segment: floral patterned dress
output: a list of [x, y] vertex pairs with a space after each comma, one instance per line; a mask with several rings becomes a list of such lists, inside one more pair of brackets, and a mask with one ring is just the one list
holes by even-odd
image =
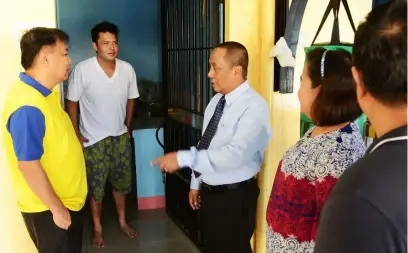
[[308, 131], [297, 143], [286, 152], [278, 167], [267, 210], [267, 228], [266, 235], [268, 253], [279, 253], [283, 252], [298, 253], [312, 253], [319, 223], [320, 212], [331, 190], [342, 173], [351, 165], [365, 154], [365, 146], [359, 130], [353, 122], [341, 129], [313, 137], [310, 136], [313, 128]]

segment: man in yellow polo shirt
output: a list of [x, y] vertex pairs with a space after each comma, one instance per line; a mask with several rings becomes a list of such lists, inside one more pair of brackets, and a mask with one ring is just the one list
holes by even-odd
[[21, 63], [26, 72], [20, 74], [20, 78], [12, 87], [8, 94], [2, 116], [2, 131], [9, 164], [12, 183], [16, 194], [18, 207], [21, 211], [28, 231], [33, 241], [40, 253], [80, 253], [82, 242], [82, 211], [86, 198], [87, 192], [86, 173], [83, 152], [69, 118], [59, 103], [58, 93], [53, 92], [54, 87], [59, 83], [67, 79], [71, 61], [67, 53], [68, 34], [58, 29], [48, 28], [33, 28], [23, 35], [20, 43], [21, 51]]

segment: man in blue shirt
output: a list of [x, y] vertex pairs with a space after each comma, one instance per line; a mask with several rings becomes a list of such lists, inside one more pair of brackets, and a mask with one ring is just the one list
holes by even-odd
[[270, 121], [268, 106], [262, 97], [251, 88], [247, 80], [248, 54], [244, 46], [236, 42], [225, 42], [215, 48], [210, 57], [211, 68], [208, 76], [212, 82], [213, 89], [218, 93], [212, 99], [206, 109], [204, 116], [203, 135], [198, 145], [187, 150], [170, 153], [153, 161], [151, 165], [159, 165], [160, 169], [172, 173], [182, 168], [189, 167], [193, 170], [191, 182], [190, 203], [193, 209], [199, 208], [199, 191], [201, 196], [201, 209], [205, 252], [212, 253], [224, 252], [245, 253], [252, 252], [250, 242], [255, 226], [257, 200], [259, 193], [256, 176], [263, 161], [264, 152], [271, 136]]

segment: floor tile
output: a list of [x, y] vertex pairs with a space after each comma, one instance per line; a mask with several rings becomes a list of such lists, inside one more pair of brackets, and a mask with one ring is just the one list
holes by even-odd
[[125, 247], [118, 248], [118, 253], [135, 253], [133, 252], [142, 253], [195, 253], [199, 253], [199, 251], [193, 247], [187, 242], [176, 240], [174, 241], [167, 241], [150, 243], [142, 245], [141, 244], [139, 248]]
[[92, 221], [90, 211], [86, 212], [84, 228], [84, 249], [82, 253], [201, 253], [190, 240], [174, 223], [167, 215], [164, 209], [144, 211], [137, 211], [130, 200], [128, 204], [127, 216], [129, 224], [136, 229], [139, 235], [137, 239], [129, 238], [120, 231], [117, 222], [115, 206], [113, 200], [108, 198], [106, 202], [103, 206], [102, 222], [104, 234], [105, 244], [105, 249], [94, 249], [92, 245]]

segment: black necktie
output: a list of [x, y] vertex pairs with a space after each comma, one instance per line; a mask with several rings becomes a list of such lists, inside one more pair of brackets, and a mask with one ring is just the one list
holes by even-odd
[[[222, 96], [217, 105], [214, 113], [200, 141], [197, 146], [198, 151], [199, 150], [208, 149], [209, 146], [217, 130], [219, 122], [222, 116], [225, 104], [225, 96]], [[194, 171], [194, 174], [197, 179], [201, 174], [201, 173]]]

